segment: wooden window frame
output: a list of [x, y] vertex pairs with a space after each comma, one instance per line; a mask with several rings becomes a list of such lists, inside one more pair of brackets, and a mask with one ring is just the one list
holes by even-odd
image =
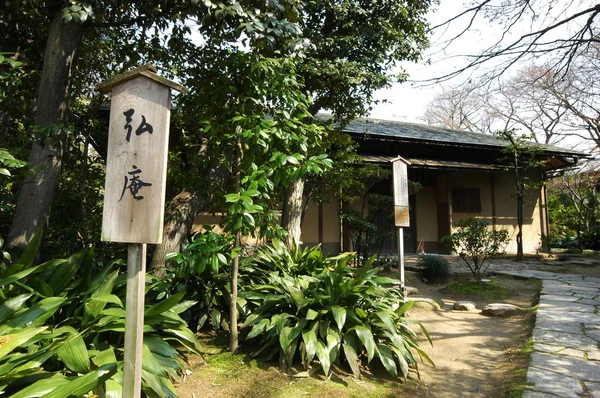
[[451, 193], [452, 197], [453, 212], [460, 213], [481, 213], [481, 196], [479, 188], [452, 187]]

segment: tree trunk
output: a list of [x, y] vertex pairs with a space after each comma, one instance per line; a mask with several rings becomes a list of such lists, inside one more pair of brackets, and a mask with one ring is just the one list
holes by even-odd
[[[63, 152], [64, 132], [60, 131], [54, 135], [50, 135], [39, 142], [34, 143], [28, 160], [33, 172], [26, 177], [20, 190], [15, 213], [7, 241], [7, 246], [12, 250], [21, 251], [38, 229], [46, 227], [60, 172]], [[59, 12], [51, 20], [44, 56], [42, 72], [35, 109], [35, 125], [45, 127], [54, 124], [64, 127], [69, 106], [70, 87], [74, 60], [84, 32], [84, 25], [76, 23], [64, 23]]]
[[523, 215], [524, 197], [524, 193], [521, 191], [525, 188], [520, 188], [520, 192], [517, 195], [517, 219], [518, 229], [516, 237], [517, 249], [517, 260], [522, 261], [524, 256], [523, 245]]
[[[237, 350], [239, 342], [238, 339], [238, 329], [237, 325], [238, 321], [237, 307], [238, 289], [239, 253], [239, 249], [241, 246], [241, 233], [239, 230], [235, 232], [234, 251], [236, 254], [232, 261], [231, 282], [230, 322], [230, 334], [229, 351], [233, 353]], [[236, 148], [234, 168], [234, 176], [235, 192], [239, 194], [241, 190], [241, 169], [242, 143], [240, 138], [238, 138]]]
[[284, 200], [284, 205], [282, 215], [282, 227], [286, 229], [287, 235], [285, 242], [286, 248], [291, 249], [294, 243], [299, 244], [301, 236], [301, 225], [303, 205], [304, 179], [301, 178], [291, 183], [291, 184], [286, 190]]
[[189, 233], [196, 215], [206, 204], [206, 202], [200, 191], [192, 191], [184, 189], [169, 202], [165, 214], [163, 234], [163, 239], [162, 243], [156, 246], [149, 269], [156, 277], [163, 278], [166, 276], [165, 263], [165, 256], [169, 253], [179, 251], [182, 242]]

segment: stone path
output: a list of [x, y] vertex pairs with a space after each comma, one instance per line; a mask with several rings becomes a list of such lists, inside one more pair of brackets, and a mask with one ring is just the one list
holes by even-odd
[[578, 275], [559, 274], [537, 270], [495, 270], [496, 273], [506, 274], [521, 277], [542, 279], [543, 283], [533, 336], [533, 351], [526, 381], [532, 386], [522, 396], [526, 398], [569, 397], [577, 398], [584, 397], [600, 398], [600, 278], [585, 277]]

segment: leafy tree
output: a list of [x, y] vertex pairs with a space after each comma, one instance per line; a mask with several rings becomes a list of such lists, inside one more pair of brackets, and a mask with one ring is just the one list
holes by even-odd
[[528, 190], [533, 189], [539, 189], [542, 182], [539, 179], [538, 169], [545, 163], [545, 160], [540, 160], [539, 156], [541, 149], [538, 145], [532, 144], [525, 135], [519, 135], [512, 130], [506, 131], [496, 132], [498, 137], [507, 142], [507, 146], [503, 150], [505, 160], [511, 165], [507, 169], [513, 173], [515, 184], [516, 209], [517, 219], [517, 232], [516, 236], [517, 250], [517, 259], [522, 260], [524, 255], [523, 248], [523, 226], [524, 218], [523, 211]]
[[490, 230], [489, 225], [486, 221], [472, 217], [458, 221], [453, 227], [457, 230], [450, 235], [442, 237], [442, 242], [450, 247], [453, 252], [457, 253], [460, 258], [469, 269], [479, 285], [481, 281], [483, 275], [489, 266], [489, 260], [504, 253], [504, 249], [509, 240], [508, 231], [504, 229]]
[[577, 238], [577, 243], [579, 250], [583, 250], [586, 243], [592, 246], [597, 246], [597, 243], [591, 242], [586, 242], [583, 234], [587, 231], [593, 232], [597, 227], [597, 223], [599, 215], [600, 197], [600, 193], [598, 187], [599, 176], [597, 171], [581, 169], [583, 170], [571, 171], [550, 181], [549, 186], [549, 216], [551, 224], [556, 227], [561, 226], [575, 233]]
[[[327, 109], [333, 112], [333, 120], [341, 122], [341, 127], [354, 118], [367, 115], [373, 104], [373, 94], [376, 90], [387, 87], [394, 81], [404, 81], [407, 75], [402, 72], [393, 74], [400, 61], [417, 61], [428, 44], [426, 33], [427, 27], [425, 16], [432, 3], [430, 0], [409, 1], [403, 0], [389, 0], [377, 2], [367, 2], [356, 0], [337, 2], [312, 0], [299, 3], [295, 11], [298, 24], [306, 41], [310, 44], [298, 67], [298, 72], [307, 90], [311, 93], [314, 100], [309, 109], [313, 116], [321, 110]], [[299, 241], [304, 196], [306, 204], [310, 192], [304, 195], [304, 180], [295, 180], [285, 194], [283, 226], [294, 225], [295, 229], [287, 228], [292, 240]]]

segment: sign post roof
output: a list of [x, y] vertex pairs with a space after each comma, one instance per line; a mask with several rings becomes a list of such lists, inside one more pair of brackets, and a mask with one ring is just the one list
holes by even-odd
[[143, 76], [177, 91], [186, 94], [187, 90], [184, 86], [162, 77], [156, 74], [157, 68], [153, 65], [147, 64], [123, 73], [103, 82], [97, 84], [96, 89], [102, 93], [105, 94], [111, 91], [115, 87], [127, 81], [135, 78], [139, 76]]

